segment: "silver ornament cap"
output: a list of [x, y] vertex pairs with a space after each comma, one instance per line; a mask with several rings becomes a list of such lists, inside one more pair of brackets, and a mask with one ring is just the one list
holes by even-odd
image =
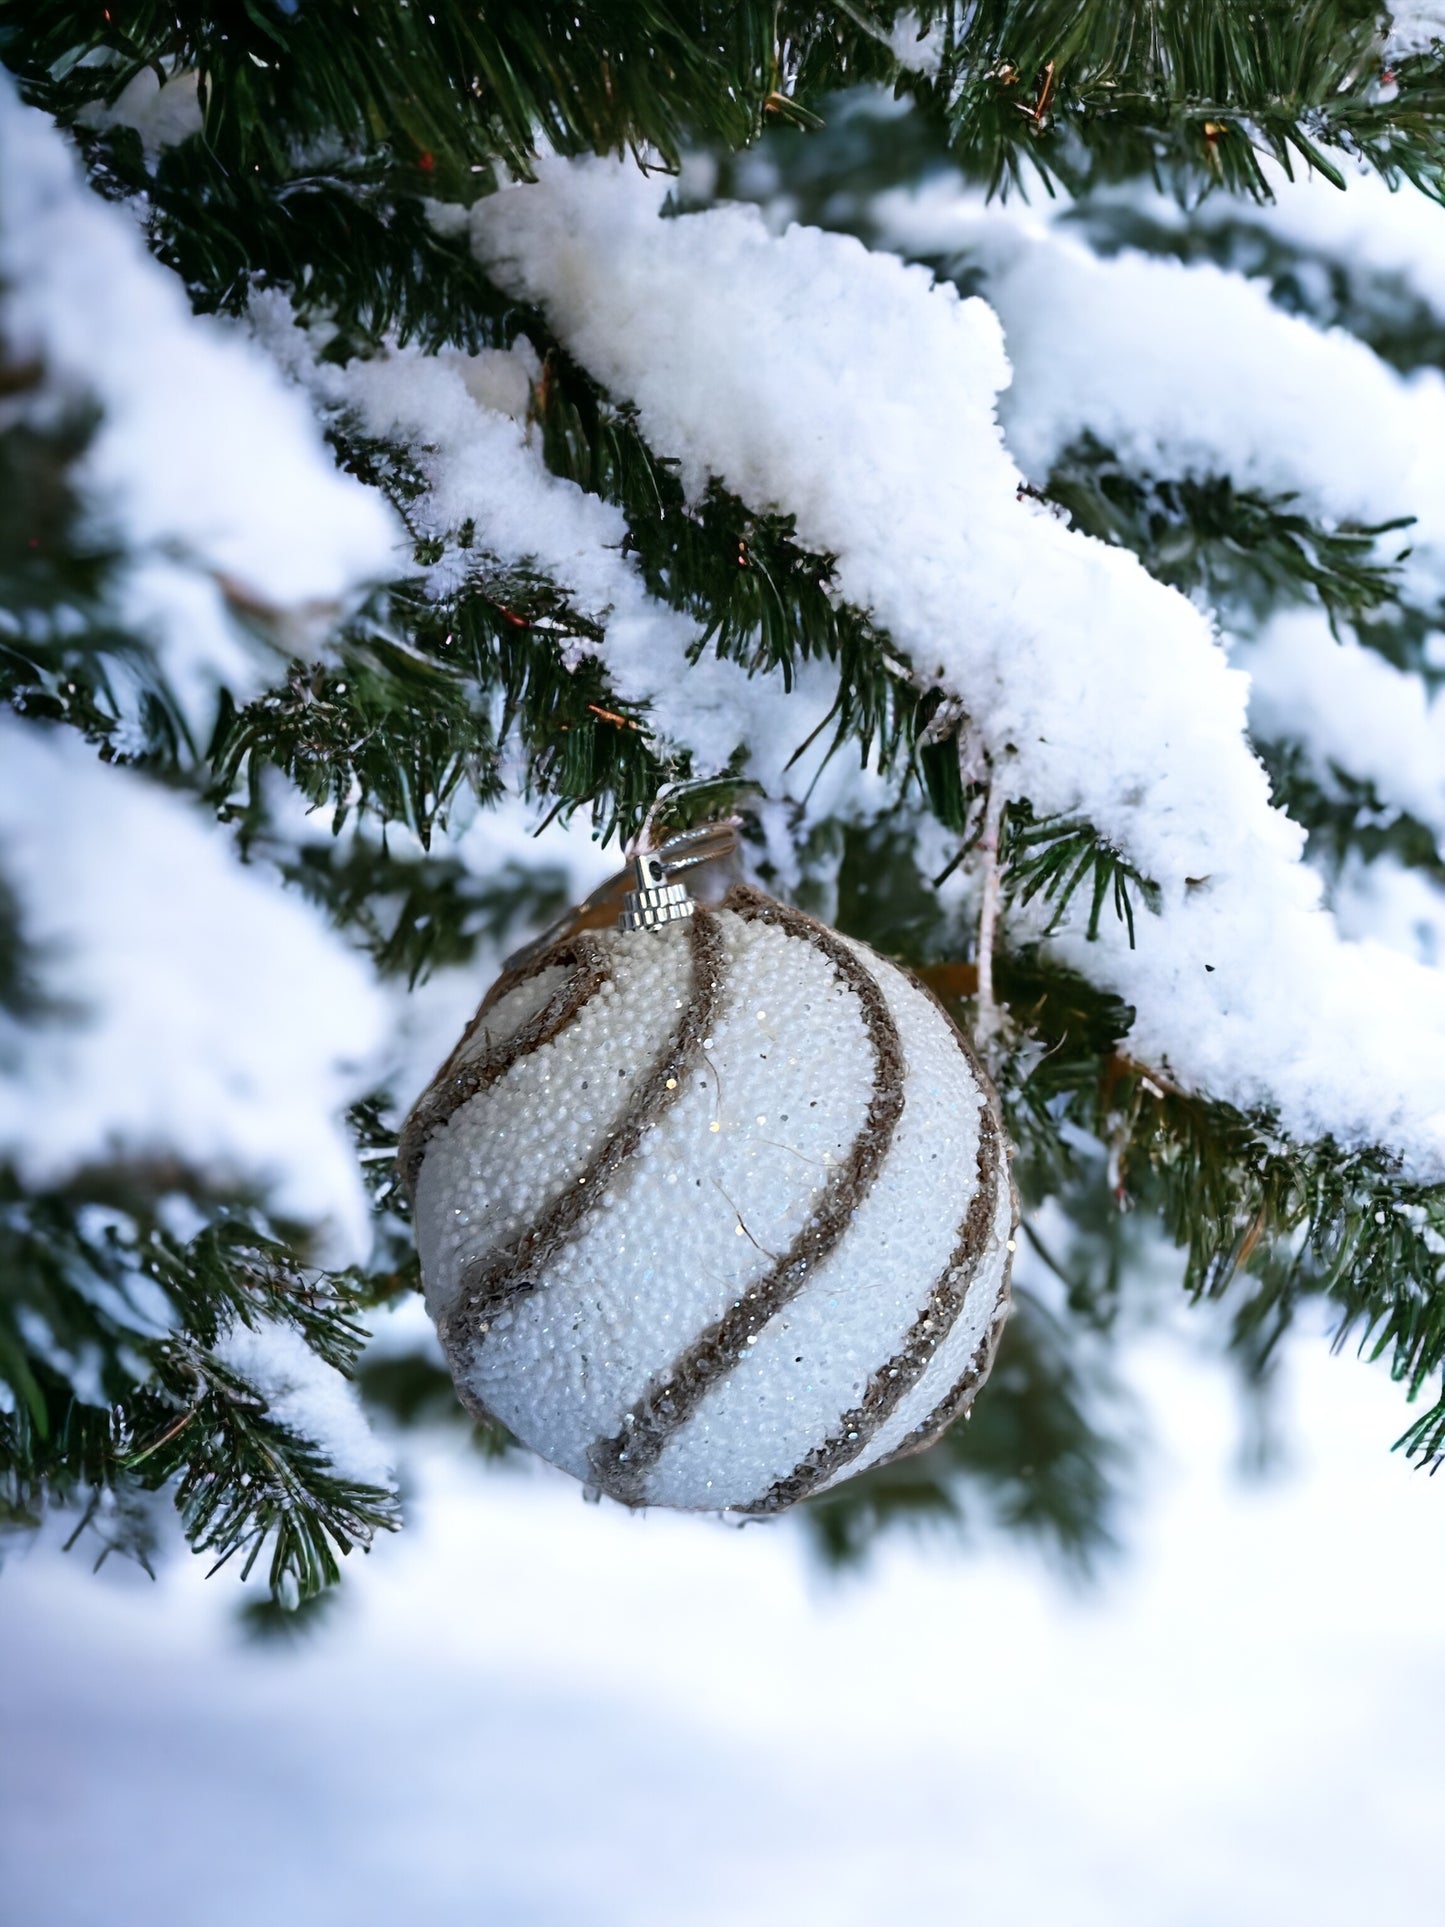
[[659, 854], [641, 854], [632, 859], [636, 886], [625, 893], [624, 906], [619, 918], [619, 927], [626, 933], [642, 929], [654, 929], [692, 917], [696, 906], [684, 884], [668, 881], [668, 867]]

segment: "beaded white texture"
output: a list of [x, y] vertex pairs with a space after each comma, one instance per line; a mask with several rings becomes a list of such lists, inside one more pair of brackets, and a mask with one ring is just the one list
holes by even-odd
[[[819, 1491], [908, 1443], [973, 1363], [981, 1377], [1007, 1281], [1013, 1202], [1005, 1157], [995, 1158], [979, 1234], [963, 1254], [959, 1234], [978, 1189], [990, 1099], [944, 1012], [905, 975], [860, 943], [846, 948], [878, 986], [899, 1047], [883, 1066], [858, 992], [811, 938], [725, 908], [714, 912], [719, 982], [714, 1015], [658, 1112], [555, 1249], [450, 1352], [460, 1390], [541, 1454], [587, 1483], [598, 1483], [598, 1443], [626, 1439], [638, 1409], [668, 1392], [674, 1363], [776, 1271], [844, 1172], [883, 1076], [902, 1077], [902, 1106], [885, 1153], [835, 1241], [693, 1399], [640, 1474], [629, 1501], [699, 1509], [754, 1508], [824, 1446], [838, 1464], [808, 1486]], [[416, 1180], [416, 1229], [429, 1310], [445, 1329], [478, 1266], [498, 1261], [571, 1190], [580, 1186], [669, 1052], [693, 991], [689, 925], [597, 935], [607, 977], [551, 1040], [536, 1044], [432, 1132]], [[952, 1327], [927, 1343], [926, 1361], [863, 1436], [845, 1424], [904, 1351], [944, 1280], [966, 1284]], [[541, 1010], [566, 977], [552, 964], [493, 1004], [463, 1054], [495, 1050]]]

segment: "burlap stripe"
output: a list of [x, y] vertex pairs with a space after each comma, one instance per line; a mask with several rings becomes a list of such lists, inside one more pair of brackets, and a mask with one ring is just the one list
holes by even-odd
[[937, 1442], [950, 1425], [968, 1409], [977, 1390], [989, 1376], [1008, 1314], [1010, 1302], [1010, 1287], [1007, 1277], [988, 1329], [961, 1377], [928, 1416], [899, 1446], [876, 1461], [870, 1471], [924, 1451]]
[[[499, 1310], [534, 1289], [539, 1276], [589, 1211], [617, 1169], [635, 1153], [643, 1135], [678, 1100], [703, 1038], [710, 1032], [720, 999], [723, 952], [716, 917], [700, 904], [689, 923], [692, 975], [690, 994], [669, 1046], [633, 1096], [614, 1132], [576, 1184], [563, 1193], [515, 1245], [490, 1255], [465, 1272], [458, 1297], [438, 1325], [456, 1380], [463, 1381], [478, 1341], [484, 1338]], [[545, 952], [534, 967], [543, 968], [555, 958]]]
[[809, 1496], [861, 1454], [926, 1372], [959, 1317], [988, 1246], [987, 1242], [997, 1207], [999, 1182], [1007, 1181], [1000, 1126], [986, 1092], [981, 1092], [980, 1134], [977, 1155], [977, 1184], [948, 1264], [898, 1350], [869, 1380], [859, 1404], [843, 1414], [831, 1436], [807, 1455], [757, 1501], [737, 1509], [756, 1516], [779, 1512]]
[[464, 1104], [496, 1082], [519, 1060], [557, 1036], [596, 994], [610, 974], [604, 949], [594, 938], [584, 935], [539, 957], [536, 962], [504, 984], [508, 991], [548, 967], [571, 967], [570, 976], [531, 1019], [489, 1051], [462, 1062], [466, 1048], [498, 999], [498, 985], [486, 998], [451, 1055], [406, 1121], [398, 1149], [398, 1162], [407, 1192], [412, 1195], [431, 1135]]
[[618, 1435], [597, 1440], [588, 1456], [599, 1484], [616, 1498], [633, 1505], [645, 1503], [645, 1485], [668, 1440], [688, 1422], [710, 1390], [748, 1352], [749, 1342], [804, 1289], [812, 1273], [842, 1241], [855, 1210], [869, 1191], [888, 1154], [904, 1104], [904, 1060], [900, 1037], [878, 984], [852, 951], [825, 926], [747, 886], [736, 886], [722, 906], [748, 920], [768, 923], [818, 948], [858, 1000], [874, 1063], [874, 1082], [866, 1117], [847, 1157], [826, 1188], [822, 1203], [776, 1263], [719, 1319], [709, 1326], [679, 1355], [657, 1385], [631, 1408]]

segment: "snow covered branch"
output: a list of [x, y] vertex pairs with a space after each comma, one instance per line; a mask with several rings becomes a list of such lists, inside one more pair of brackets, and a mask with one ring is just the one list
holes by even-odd
[[733, 208], [662, 220], [663, 185], [617, 163], [551, 164], [538, 184], [505, 191], [474, 210], [475, 245], [516, 292], [541, 303], [569, 348], [615, 393], [635, 404], [649, 441], [676, 457], [694, 494], [715, 474], [753, 506], [795, 514], [801, 540], [836, 556], [839, 587], [886, 628], [920, 679], [959, 700], [986, 749], [1013, 755], [1017, 787], [1041, 812], [1084, 816], [1160, 887], [1162, 907], [1132, 949], [1107, 927], [1092, 946], [1066, 930], [1054, 940], [1073, 966], [1122, 993], [1137, 1012], [1130, 1047], [1177, 1080], [1245, 1109], [1270, 1109], [1292, 1136], [1390, 1148], [1422, 1178], [1445, 1174], [1445, 1023], [1434, 979], [1377, 946], [1342, 943], [1301, 860], [1302, 836], [1276, 809], [1245, 738], [1246, 681], [1230, 668], [1205, 618], [1126, 556], [1070, 532], [1028, 499], [993, 411], [1009, 372], [999, 327], [989, 309], [848, 238], [795, 228], [775, 238], [755, 215]]

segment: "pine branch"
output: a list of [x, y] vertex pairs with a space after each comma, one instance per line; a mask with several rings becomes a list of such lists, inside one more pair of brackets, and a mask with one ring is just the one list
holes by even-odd
[[331, 920], [367, 948], [379, 976], [404, 980], [412, 989], [437, 970], [469, 964], [481, 945], [503, 953], [528, 932], [546, 927], [565, 911], [570, 901], [566, 871], [547, 863], [525, 866], [511, 858], [497, 871], [481, 877], [455, 857], [402, 855], [361, 833], [291, 848], [266, 831], [247, 839], [253, 854], [264, 854], [300, 892], [325, 910]]
[[1131, 949], [1136, 939], [1133, 903], [1136, 896], [1156, 915], [1161, 901], [1158, 886], [1083, 820], [1054, 817], [1035, 821], [1031, 807], [1023, 803], [1006, 810], [1000, 852], [1005, 890], [1010, 899], [1026, 907], [1036, 896], [1054, 905], [1047, 932], [1058, 929], [1075, 894], [1087, 883], [1090, 907], [1086, 929], [1087, 940], [1096, 941], [1106, 903], [1126, 927]]
[[1320, 867], [1337, 873], [1352, 853], [1369, 863], [1388, 855], [1406, 867], [1418, 869], [1445, 885], [1445, 857], [1435, 831], [1401, 808], [1383, 803], [1373, 782], [1358, 778], [1332, 764], [1322, 769], [1315, 767], [1302, 747], [1297, 743], [1265, 742], [1254, 745], [1269, 772], [1273, 796], [1309, 834], [1311, 859]]
[[[172, 767], [192, 750], [181, 709], [159, 675], [151, 648], [116, 618], [114, 592], [121, 556], [86, 525], [72, 478], [94, 435], [94, 417], [73, 408], [39, 424], [21, 414], [0, 424], [0, 700], [37, 720], [69, 723], [92, 741], [110, 746], [124, 740], [133, 756]], [[18, 364], [0, 340], [0, 397], [30, 399], [43, 383], [44, 371], [37, 363]]]
[[[290, 1245], [248, 1210], [224, 1206], [189, 1240], [167, 1227], [186, 1182], [183, 1173], [112, 1169], [57, 1192], [27, 1194], [8, 1173], [0, 1177], [0, 1378], [12, 1394], [12, 1409], [0, 1414], [0, 1522], [33, 1522], [50, 1506], [81, 1510], [81, 1529], [142, 1493], [171, 1490], [188, 1542], [224, 1562], [240, 1552], [247, 1572], [270, 1543], [269, 1581], [279, 1598], [303, 1598], [338, 1578], [337, 1557], [398, 1523], [393, 1494], [338, 1472], [319, 1443], [299, 1436], [269, 1415], [265, 1398], [216, 1353], [233, 1324], [275, 1320], [293, 1327], [319, 1359], [343, 1372], [353, 1371], [365, 1333], [351, 1316], [357, 1295], [346, 1283], [305, 1268]], [[143, 1539], [121, 1548], [146, 1552]]]
[[921, 693], [911, 686], [907, 663], [862, 611], [846, 603], [834, 587], [834, 558], [809, 552], [796, 543], [794, 517], [756, 513], [714, 481], [699, 502], [688, 501], [670, 457], [654, 453], [642, 439], [632, 410], [614, 405], [552, 339], [540, 315], [528, 322], [529, 339], [546, 343], [546, 356], [534, 403], [545, 457], [552, 471], [618, 505], [628, 518], [628, 543], [651, 595], [697, 620], [694, 661], [709, 649], [755, 673], [778, 672], [789, 691], [799, 661], [828, 661], [839, 667], [839, 699], [830, 717], [834, 749], [851, 738], [865, 759], [875, 752], [888, 767], [913, 739]]
[[147, 237], [157, 256], [181, 276], [199, 310], [242, 314], [257, 287], [285, 288], [302, 319], [324, 318], [335, 331], [334, 356], [373, 349], [384, 339], [466, 349], [510, 345], [518, 327], [513, 305], [482, 272], [463, 235], [443, 234], [428, 215], [426, 199], [433, 185], [418, 169], [400, 170], [374, 151], [333, 158], [322, 168], [286, 155], [273, 170], [237, 170], [199, 139], [183, 141], [148, 161], [133, 130], [118, 127], [100, 135], [79, 131], [94, 186], [142, 211]]
[[970, 179], [996, 190], [1022, 181], [1031, 169], [1077, 194], [1103, 181], [1150, 177], [1185, 201], [1216, 185], [1267, 200], [1270, 192], [1258, 156], [1268, 153], [1292, 171], [1302, 163], [1338, 181], [1330, 150], [1360, 154], [1392, 180], [1404, 175], [1430, 193], [1445, 193], [1445, 74], [1429, 55], [1402, 61], [1384, 84], [1382, 10], [1369, 0], [1316, 0], [1302, 9], [1248, 4], [1248, 0], [1183, 0], [1164, 8], [1143, 0], [1082, 7], [1069, 0], [952, 0], [919, 9], [923, 21], [942, 26], [947, 42], [937, 78], [910, 82], [919, 100], [942, 116], [955, 159]]
[[65, 117], [89, 99], [113, 98], [142, 66], [199, 73], [207, 144], [231, 170], [276, 173], [294, 150], [371, 148], [445, 198], [470, 197], [502, 167], [524, 178], [539, 149], [567, 153], [653, 150], [674, 168], [690, 139], [713, 138], [735, 148], [756, 137], [766, 116], [805, 116], [799, 97], [892, 74], [895, 64], [874, 23], [888, 14], [861, 1], [845, 12], [813, 7], [636, 0], [559, 10], [508, 0], [491, 0], [484, 9], [439, 1], [424, 10], [397, 0], [373, 0], [362, 30], [348, 0], [312, 0], [294, 10], [142, 0], [108, 12], [61, 0], [6, 50], [41, 102]]
[[[1021, 1148], [1020, 1183], [1036, 1172], [1043, 1192], [1054, 1193], [1079, 1172], [1074, 1130], [1108, 1148], [1115, 1197], [1152, 1208], [1186, 1253], [1186, 1287], [1196, 1295], [1218, 1296], [1231, 1288], [1250, 1308], [1245, 1325], [1273, 1315], [1282, 1329], [1300, 1295], [1323, 1294], [1339, 1309], [1337, 1344], [1353, 1336], [1371, 1357], [1385, 1357], [1413, 1401], [1445, 1368], [1445, 1189], [1414, 1184], [1381, 1152], [1343, 1150], [1328, 1142], [1303, 1147], [1284, 1138], [1267, 1115], [1251, 1116], [1173, 1086], [1164, 1070], [1131, 1062], [1118, 1048], [1133, 1013], [1074, 980], [1034, 952], [1025, 949], [1003, 959], [999, 972], [1004, 994], [1025, 1041], [1004, 1078], [1012, 1130]], [[1428, 1429], [1406, 1440], [1413, 1456], [1429, 1457]]]
[[1294, 507], [1294, 495], [1270, 497], [1255, 489], [1240, 489], [1225, 475], [1198, 480], [1139, 476], [1093, 439], [1087, 438], [1059, 459], [1042, 494], [1067, 512], [1075, 528], [1136, 553], [1155, 578], [1220, 605], [1262, 612], [1289, 600], [1319, 601], [1332, 615], [1351, 618], [1399, 597], [1398, 555], [1405, 541], [1392, 542], [1393, 555], [1381, 554], [1380, 541], [1410, 528], [1410, 517], [1372, 525], [1323, 526]]
[[[1440, 1383], [1441, 1398], [1400, 1442], [1411, 1458], [1432, 1463], [1445, 1439], [1445, 1187], [1418, 1186], [1381, 1153], [1290, 1142], [1267, 1115], [1250, 1116], [1176, 1086], [1166, 1066], [1145, 1067], [1126, 1054], [1132, 1010], [1057, 963], [1040, 946], [1007, 942], [995, 960], [996, 988], [1010, 1016], [1015, 1041], [997, 1080], [1018, 1154], [1013, 1168], [1027, 1207], [1058, 1197], [1071, 1221], [1092, 1228], [1100, 1256], [1090, 1271], [1067, 1273], [1071, 1312], [1107, 1328], [1127, 1257], [1116, 1241], [1131, 1206], [1163, 1225], [1185, 1254], [1185, 1286], [1193, 1296], [1229, 1296], [1241, 1352], [1256, 1362], [1287, 1326], [1301, 1299], [1324, 1296], [1338, 1310], [1337, 1339], [1386, 1360], [1412, 1401]], [[867, 830], [845, 829], [835, 900], [818, 906], [844, 929], [915, 968], [969, 1028], [974, 974], [958, 962], [968, 940], [917, 867], [915, 827], [904, 814]]]

